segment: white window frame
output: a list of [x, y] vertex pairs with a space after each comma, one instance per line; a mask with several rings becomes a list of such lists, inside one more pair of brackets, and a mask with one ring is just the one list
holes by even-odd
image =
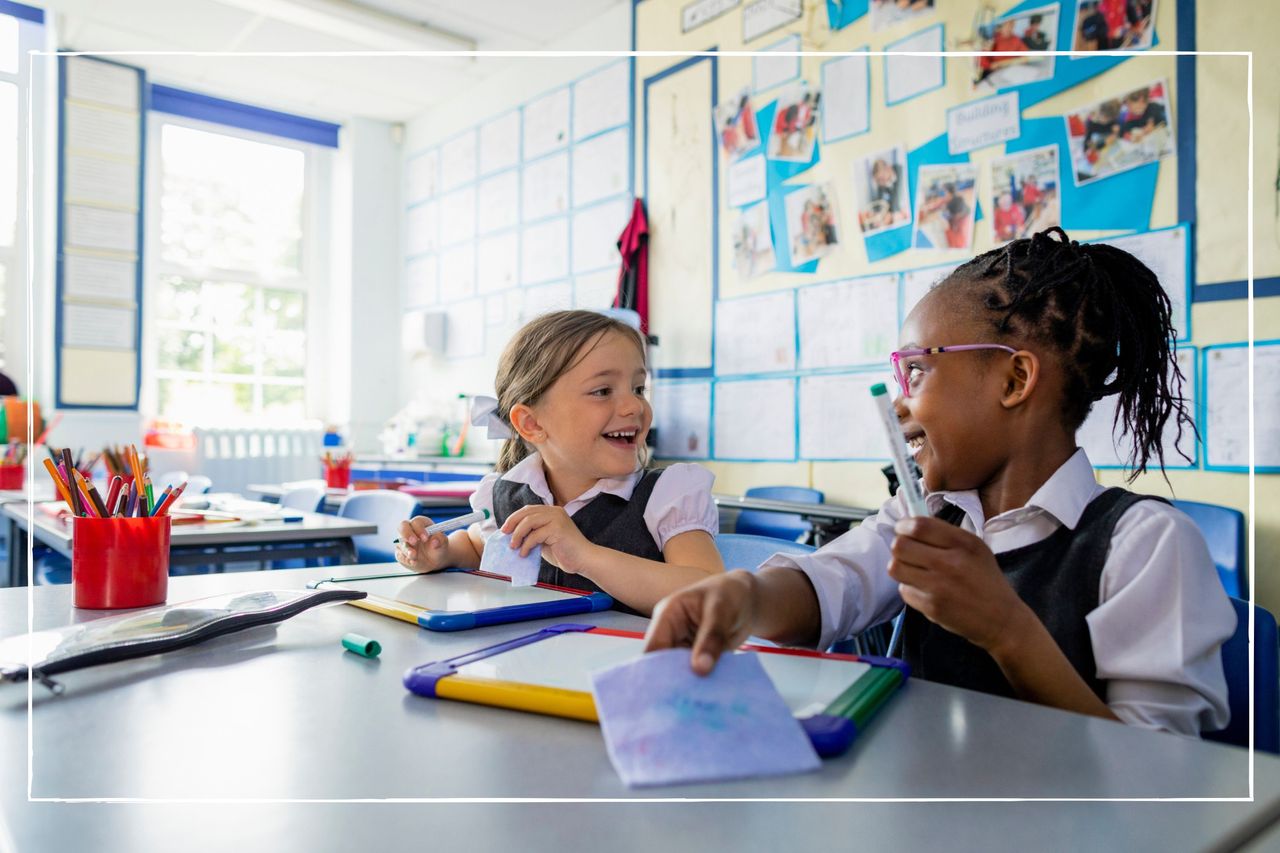
[[[325, 396], [324, 382], [326, 350], [324, 337], [328, 324], [329, 278], [327, 247], [329, 243], [329, 206], [332, 163], [330, 148], [172, 114], [151, 111], [147, 119], [145, 201], [144, 283], [141, 412], [146, 417], [159, 417], [158, 380], [171, 374], [158, 368], [158, 343], [161, 327], [156, 316], [161, 278], [168, 275], [189, 275], [190, 269], [163, 259], [160, 237], [160, 205], [163, 174], [160, 142], [163, 126], [174, 125], [299, 150], [305, 154], [305, 184], [303, 200], [303, 228], [299, 277], [265, 281], [249, 271], [208, 268], [199, 273], [207, 278], [243, 281], [255, 287], [297, 291], [305, 294], [306, 315], [305, 320], [306, 352], [303, 378], [305, 415], [309, 419], [320, 419]], [[234, 417], [220, 424], [202, 423], [198, 425], [261, 426], [278, 425], [278, 419], [262, 416]], [[210, 378], [244, 383], [244, 374], [206, 374]]]

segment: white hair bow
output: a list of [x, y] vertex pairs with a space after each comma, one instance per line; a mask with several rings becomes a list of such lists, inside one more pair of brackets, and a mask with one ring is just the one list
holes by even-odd
[[487, 396], [476, 396], [472, 398], [471, 413], [471, 423], [475, 426], [487, 428], [487, 437], [491, 440], [508, 439], [514, 437], [510, 426], [497, 414], [498, 402], [495, 398]]

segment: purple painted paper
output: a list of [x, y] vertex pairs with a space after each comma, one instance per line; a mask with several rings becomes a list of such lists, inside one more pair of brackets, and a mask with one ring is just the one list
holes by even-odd
[[689, 649], [672, 649], [650, 654], [592, 675], [595, 704], [611, 762], [625, 783], [632, 787], [729, 780], [815, 771], [821, 763], [808, 738], [753, 653], [723, 655], [712, 674], [702, 678], [691, 671]]

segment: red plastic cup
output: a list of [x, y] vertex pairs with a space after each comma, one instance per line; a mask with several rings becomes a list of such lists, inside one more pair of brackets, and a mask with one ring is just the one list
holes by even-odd
[[120, 609], [141, 607], [164, 603], [167, 597], [171, 517], [165, 515], [157, 517], [106, 518], [78, 517], [73, 520], [72, 577], [75, 607], [91, 609]]
[[346, 489], [350, 487], [351, 479], [351, 470], [349, 466], [344, 465], [340, 466], [325, 466], [324, 475], [327, 487], [338, 489]]
[[23, 490], [25, 473], [25, 464], [0, 464], [0, 490]]

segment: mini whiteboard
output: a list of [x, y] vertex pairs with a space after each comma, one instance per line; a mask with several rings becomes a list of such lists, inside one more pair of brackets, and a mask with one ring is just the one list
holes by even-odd
[[898, 337], [898, 274], [886, 274], [804, 287], [797, 290], [797, 306], [800, 348], [800, 368], [811, 369], [847, 366], [881, 366], [887, 364]]
[[[1248, 376], [1249, 351], [1246, 342], [1204, 347], [1202, 358], [1203, 396], [1201, 427], [1206, 448], [1204, 468], [1214, 470], [1249, 471], [1248, 427], [1249, 423]], [[1253, 350], [1253, 420], [1255, 432], [1254, 471], [1260, 473], [1280, 473], [1280, 340], [1256, 341]]]
[[717, 375], [726, 375], [790, 371], [795, 369], [796, 332], [794, 298], [791, 290], [781, 292], [717, 301], [715, 309], [715, 362]]

